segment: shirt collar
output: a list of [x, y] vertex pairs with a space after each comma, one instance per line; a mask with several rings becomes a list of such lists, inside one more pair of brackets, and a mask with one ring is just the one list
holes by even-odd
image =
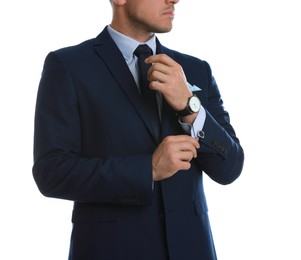
[[139, 42], [119, 32], [114, 29], [109, 25], [108, 26], [108, 31], [113, 40], [116, 44], [120, 50], [124, 57], [126, 61], [130, 61], [133, 57], [135, 49], [141, 44], [147, 44], [152, 50], [154, 55], [155, 54], [156, 54], [156, 39], [155, 35], [149, 39], [149, 40], [144, 43]]

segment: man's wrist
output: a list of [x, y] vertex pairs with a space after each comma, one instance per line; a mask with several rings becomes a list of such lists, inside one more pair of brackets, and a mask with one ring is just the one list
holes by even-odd
[[180, 115], [180, 120], [181, 122], [192, 125], [197, 117], [198, 116], [198, 112], [192, 114], [191, 115], [183, 116], [181, 117]]
[[[194, 94], [187, 99], [187, 101], [186, 105], [183, 110], [177, 111], [178, 116], [182, 118], [184, 117], [188, 117], [199, 112], [201, 105], [201, 103], [198, 97]], [[192, 116], [191, 118], [193, 118]], [[190, 120], [191, 122], [191, 119]]]

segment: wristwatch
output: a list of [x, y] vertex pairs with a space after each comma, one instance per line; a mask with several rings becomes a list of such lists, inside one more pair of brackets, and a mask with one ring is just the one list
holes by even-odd
[[195, 94], [188, 99], [186, 107], [182, 110], [181, 111], [177, 111], [177, 114], [182, 117], [190, 115], [194, 113], [199, 112], [201, 104], [201, 103], [198, 97]]

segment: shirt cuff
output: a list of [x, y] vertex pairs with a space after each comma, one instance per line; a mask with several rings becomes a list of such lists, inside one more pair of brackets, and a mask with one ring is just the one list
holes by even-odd
[[199, 137], [197, 133], [200, 131], [202, 131], [205, 121], [206, 117], [206, 113], [204, 108], [201, 106], [198, 114], [193, 124], [192, 124], [181, 122], [180, 118], [179, 121], [179, 122], [183, 130], [188, 134], [197, 139], [199, 139]]

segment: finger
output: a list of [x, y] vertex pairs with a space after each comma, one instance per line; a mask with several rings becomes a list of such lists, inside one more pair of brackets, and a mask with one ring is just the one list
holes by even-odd
[[165, 54], [155, 54], [157, 55], [153, 55], [149, 57], [145, 60], [145, 63], [149, 64], [156, 63], [160, 63], [164, 64], [168, 66], [172, 66], [175, 62], [175, 61]]
[[178, 166], [178, 170], [186, 170], [190, 169], [191, 165], [189, 161], [181, 161]]
[[191, 142], [197, 150], [198, 149], [200, 148], [200, 144], [198, 140], [192, 137], [191, 138]]
[[158, 63], [154, 63], [150, 68], [148, 71], [148, 80], [151, 81], [159, 81], [163, 83], [168, 82], [169, 80], [168, 75], [171, 75], [171, 70], [172, 68], [165, 65], [166, 64]]
[[188, 137], [188, 142], [189, 142], [197, 149], [201, 148], [200, 147], [200, 144], [198, 140], [190, 136], [186, 136]]
[[163, 84], [164, 83], [165, 83], [169, 82], [169, 78], [168, 75], [163, 73], [159, 71], [151, 71], [153, 72], [149, 72], [148, 76], [148, 80], [151, 82], [154, 81], [158, 81]]
[[149, 85], [150, 89], [158, 91], [162, 93], [164, 92], [164, 89], [165, 83], [163, 83], [159, 81], [151, 81]]
[[188, 135], [176, 135], [172, 136], [169, 136], [165, 137], [164, 141], [167, 142], [190, 142], [195, 148], [199, 148], [200, 146], [199, 141], [194, 138]]
[[197, 151], [196, 144], [193, 142], [189, 142], [190, 138], [184, 138], [186, 137], [182, 138], [175, 138], [172, 140], [168, 140], [167, 144], [170, 149], [170, 152], [175, 155], [176, 155], [177, 158], [181, 160], [190, 160], [197, 157]]
[[182, 153], [189, 153], [191, 155], [190, 160], [193, 158], [196, 158], [197, 156], [197, 152], [196, 148], [193, 144], [186, 142], [185, 143], [181, 143], [181, 145], [180, 149]]
[[170, 69], [172, 68], [162, 63], [156, 62], [157, 63], [153, 63], [148, 72], [150, 73], [148, 74], [151, 74], [156, 71], [160, 72], [164, 74], [170, 74]]
[[179, 160], [187, 162], [189, 162], [194, 158], [196, 157], [196, 150], [195, 152], [191, 151], [182, 151], [179, 155]]
[[200, 148], [200, 144], [199, 144], [198, 140], [188, 135], [179, 135], [177, 136], [176, 137], [178, 142], [187, 142], [192, 145], [193, 145], [193, 147], [197, 149]]

